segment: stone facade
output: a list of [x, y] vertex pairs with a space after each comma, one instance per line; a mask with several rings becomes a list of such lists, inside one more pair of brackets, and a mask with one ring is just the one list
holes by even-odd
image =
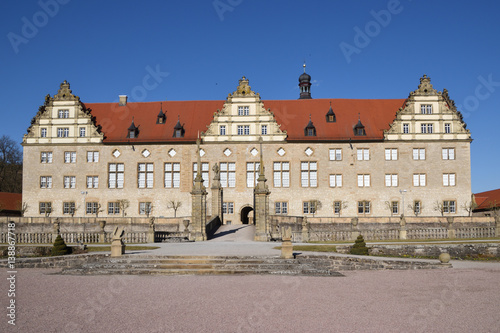
[[[345, 115], [337, 111], [337, 122], [344, 116], [356, 119], [349, 129], [349, 136], [327, 137], [320, 133], [320, 120], [316, 115], [298, 114], [295, 107], [305, 111], [312, 102], [327, 104], [327, 100], [261, 101], [259, 94], [251, 90], [245, 77], [240, 81], [237, 90], [226, 99], [221, 110], [212, 110], [213, 120], [202, 125], [207, 129], [190, 137], [200, 136], [201, 142], [199, 153], [204, 184], [203, 195], [193, 189], [197, 167], [197, 147], [193, 139], [177, 140], [168, 128], [169, 137], [146, 139], [148, 128], [139, 124], [141, 102], [131, 123], [138, 125], [133, 135], [113, 122], [114, 112], [127, 106], [111, 105], [108, 119], [97, 112], [101, 106], [97, 104], [88, 107], [72, 94], [66, 80], [55, 97], [47, 96], [23, 140], [23, 199], [28, 205], [25, 217], [93, 217], [121, 217], [192, 217], [195, 208], [213, 214], [222, 210], [224, 223], [247, 223], [249, 214], [258, 204], [254, 198], [259, 172], [261, 153], [269, 193], [262, 204], [269, 207], [269, 214], [315, 217], [385, 217], [414, 214], [415, 201], [419, 202], [419, 216], [467, 216], [468, 212], [462, 207], [471, 201], [470, 135], [446, 90], [442, 93], [433, 89], [429, 79], [424, 75], [417, 90], [411, 93], [400, 109], [385, 111], [393, 114], [393, 121], [384, 128], [365, 126], [371, 118], [377, 118], [377, 114], [362, 113]], [[306, 126], [308, 117], [316, 130], [308, 134]], [[367, 104], [383, 109], [382, 103], [375, 100]], [[117, 130], [123, 131], [123, 139], [113, 139]], [[213, 198], [223, 196], [223, 207], [212, 207], [221, 203]], [[220, 180], [214, 179], [216, 163], [220, 173]], [[172, 202], [181, 203], [177, 210], [170, 207]], [[266, 103], [278, 109], [266, 110]], [[121, 205], [122, 201], [128, 201], [128, 207]], [[300, 121], [299, 131], [293, 127]], [[335, 100], [329, 104], [335, 109]], [[220, 181], [223, 191], [217, 188]]]

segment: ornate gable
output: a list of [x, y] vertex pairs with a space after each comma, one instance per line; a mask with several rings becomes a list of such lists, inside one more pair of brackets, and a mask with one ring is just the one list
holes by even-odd
[[60, 86], [57, 94], [51, 97], [50, 94], [46, 95], [44, 104], [40, 106], [38, 112], [32, 120], [31, 124], [23, 138], [23, 144], [72, 143], [98, 143], [102, 142], [103, 136], [101, 132], [101, 126], [97, 125], [94, 117], [92, 116], [91, 109], [85, 107], [78, 96], [75, 96], [70, 89], [70, 84], [65, 80]]
[[252, 91], [248, 81], [244, 76], [239, 81], [238, 87], [234, 92], [229, 94], [222, 109], [214, 113], [213, 120], [207, 127], [207, 131], [201, 134], [204, 142], [237, 141], [258, 141], [261, 136], [263, 141], [282, 141], [286, 140], [286, 132], [282, 131], [276, 121], [273, 113], [265, 109], [259, 94]]
[[470, 132], [466, 128], [466, 124], [463, 120], [461, 113], [457, 110], [454, 101], [450, 98], [446, 89], [441, 92], [436, 91], [430, 82], [430, 78], [425, 75], [420, 79], [420, 83], [417, 90], [410, 92], [404, 106], [397, 111], [396, 117], [388, 130], [384, 131], [384, 136], [385, 140], [449, 140], [454, 139], [467, 140], [471, 139]]

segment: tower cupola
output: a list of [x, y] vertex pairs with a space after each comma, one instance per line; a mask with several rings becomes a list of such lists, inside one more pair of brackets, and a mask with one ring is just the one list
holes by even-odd
[[300, 75], [299, 79], [299, 83], [300, 95], [299, 99], [312, 99], [310, 90], [311, 84], [311, 76], [309, 75], [305, 72], [306, 66], [305, 62], [303, 65], [304, 71], [304, 73]]

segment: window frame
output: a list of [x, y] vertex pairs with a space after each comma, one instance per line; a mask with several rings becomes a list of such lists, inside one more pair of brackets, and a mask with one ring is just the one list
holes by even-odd
[[[301, 179], [300, 177], [301, 185], [301, 187], [311, 187], [315, 188], [318, 187], [318, 162], [316, 161], [301, 161], [300, 164]], [[307, 169], [303, 168], [304, 164], [307, 164]], [[313, 165], [315, 165], [315, 169], [310, 168]]]
[[[181, 178], [181, 163], [179, 162], [166, 162], [165, 161], [163, 170], [164, 176], [164, 188], [169, 188], [173, 189], [176, 188], [180, 188]], [[171, 167], [167, 170], [167, 164]], [[167, 181], [169, 181], [170, 186], [166, 186], [168, 185]], [[176, 170], [177, 168], [178, 166], [178, 170]]]
[[[273, 187], [280, 188], [289, 188], [290, 186], [290, 162], [288, 161], [274, 161], [273, 164]], [[277, 165], [279, 165], [279, 169], [276, 168]], [[287, 169], [284, 168], [285, 165]], [[278, 183], [279, 180], [279, 185]], [[286, 185], [285, 183], [286, 180]]]
[[[332, 161], [342, 161], [343, 156], [342, 148], [330, 148], [329, 151], [329, 160]], [[340, 156], [340, 158], [336, 158]], [[333, 160], [332, 158], [333, 156]]]

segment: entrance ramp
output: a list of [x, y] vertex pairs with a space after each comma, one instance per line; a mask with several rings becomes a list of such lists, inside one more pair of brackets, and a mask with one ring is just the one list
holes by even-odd
[[254, 240], [255, 230], [255, 225], [245, 225], [223, 225], [219, 227], [219, 228], [211, 238], [208, 242], [246, 242]]

